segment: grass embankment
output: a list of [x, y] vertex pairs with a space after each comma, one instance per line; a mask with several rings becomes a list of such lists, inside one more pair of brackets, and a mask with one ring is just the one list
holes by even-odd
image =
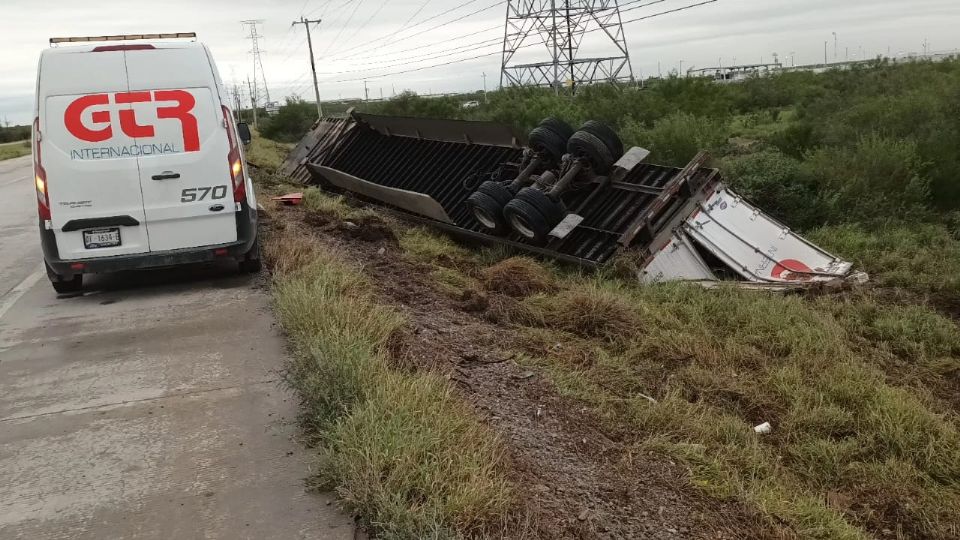
[[280, 167], [288, 154], [294, 145], [285, 143], [277, 142], [261, 136], [254, 131], [251, 143], [245, 149], [245, 157], [248, 163], [271, 174], [275, 173]]
[[20, 141], [18, 142], [4, 143], [0, 144], [0, 161], [19, 157], [27, 155], [31, 153], [31, 145], [29, 141]]
[[[630, 442], [636, 453], [656, 451], [688, 464], [693, 485], [718, 498], [738, 498], [768, 517], [771, 524], [806, 538], [865, 538], [879, 536], [953, 538], [960, 534], [960, 424], [955, 403], [960, 361], [960, 332], [954, 322], [921, 305], [890, 305], [868, 291], [845, 297], [805, 298], [674, 284], [646, 287], [609, 278], [552, 270], [528, 258], [511, 258], [495, 264], [427, 231], [417, 230], [400, 238], [409, 256], [434, 265], [438, 288], [453, 294], [478, 286], [491, 297], [486, 317], [513, 325], [530, 338], [522, 361], [545, 371], [562, 394], [588, 405], [604, 419], [607, 429]], [[916, 278], [938, 288], [936, 266]], [[756, 434], [752, 427], [767, 421], [774, 426], [769, 435]], [[842, 236], [836, 235], [837, 247], [846, 248]], [[882, 279], [896, 280], [895, 269]]]
[[[498, 525], [513, 497], [506, 477], [503, 448], [499, 440], [474, 415], [473, 411], [454, 394], [448, 382], [436, 374], [392, 370], [387, 349], [390, 339], [406, 325], [403, 316], [374, 300], [370, 283], [342, 257], [309, 240], [309, 236], [290, 232], [280, 227], [270, 233], [263, 249], [273, 274], [272, 287], [277, 315], [293, 347], [293, 357], [284, 376], [301, 398], [301, 427], [322, 454], [316, 480], [324, 487], [335, 490], [343, 504], [383, 538], [439, 538], [476, 534]], [[283, 145], [256, 137], [246, 154], [261, 164], [258, 186], [269, 193], [298, 188], [280, 182], [275, 174], [283, 156]], [[350, 208], [339, 198], [324, 196], [315, 189], [307, 190], [303, 206], [311, 213], [361, 221], [372, 212]]]
[[[512, 501], [501, 442], [454, 392], [448, 382], [437, 374], [393, 370], [387, 349], [389, 341], [406, 323], [399, 313], [375, 301], [370, 283], [342, 257], [300, 235], [278, 228], [265, 241], [265, 256], [272, 269], [276, 313], [293, 347], [293, 357], [286, 371], [286, 379], [302, 401], [301, 426], [322, 454], [317, 481], [339, 494], [343, 504], [383, 538], [440, 538], [482, 534], [499, 526]], [[280, 145], [266, 144], [257, 137], [247, 155], [260, 163], [268, 192], [294, 187], [276, 183], [275, 171], [280, 162]], [[346, 207], [340, 199], [322, 196], [315, 190], [308, 190], [304, 205], [310, 213], [332, 213], [340, 219], [362, 220], [367, 213]]]

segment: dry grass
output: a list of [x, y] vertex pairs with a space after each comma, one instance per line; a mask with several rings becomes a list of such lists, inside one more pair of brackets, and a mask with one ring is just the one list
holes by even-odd
[[322, 479], [337, 491], [343, 501], [383, 538], [453, 537], [476, 534], [498, 523], [510, 508], [513, 493], [506, 479], [503, 446], [497, 437], [477, 419], [471, 410], [454, 394], [447, 382], [433, 375], [401, 373], [390, 369], [386, 353], [391, 339], [405, 324], [402, 315], [373, 301], [369, 283], [355, 270], [340, 261], [340, 257], [311, 243], [274, 236], [264, 248], [275, 268], [274, 291], [278, 316], [296, 351], [285, 378], [302, 399], [302, 425], [323, 449]]
[[277, 142], [263, 137], [257, 133], [253, 133], [253, 138], [251, 142], [245, 150], [245, 157], [248, 163], [260, 169], [268, 174], [276, 173], [294, 145]]
[[333, 195], [325, 193], [316, 188], [312, 187], [304, 190], [303, 205], [308, 214], [307, 221], [315, 225], [319, 225], [349, 221], [359, 225], [371, 222], [382, 222], [383, 220], [377, 212], [368, 208], [357, 208], [349, 205], [346, 199], [340, 195]]
[[424, 228], [415, 227], [404, 230], [399, 237], [399, 244], [408, 257], [416, 261], [443, 267], [465, 267], [475, 265], [473, 253], [457, 244], [447, 236], [439, 234]]
[[[808, 300], [725, 289], [708, 291], [685, 285], [640, 286], [570, 278], [555, 296], [534, 296], [526, 302], [540, 312], [531, 335], [533, 363], [544, 367], [562, 392], [592, 405], [608, 423], [608, 428], [634, 438], [638, 451], [661, 451], [690, 465], [693, 483], [715, 496], [740, 498], [805, 538], [863, 538], [889, 530], [904, 537], [955, 538], [960, 532], [960, 436], [956, 412], [910, 380], [932, 382], [955, 373], [960, 334], [955, 324], [922, 307], [891, 308], [866, 298]], [[765, 421], [773, 423], [773, 434], [756, 435], [751, 427]], [[889, 377], [892, 362], [911, 377]]]
[[523, 303], [527, 310], [526, 322], [533, 325], [552, 328], [582, 337], [597, 338], [610, 343], [621, 343], [632, 336], [640, 325], [640, 321], [634, 309], [618, 295], [611, 291], [591, 285], [565, 290], [554, 295], [539, 295], [531, 297]]
[[481, 270], [480, 275], [484, 286], [489, 291], [507, 295], [513, 297], [524, 297], [537, 293], [547, 292], [554, 288], [553, 276], [544, 266], [527, 257], [511, 257]]
[[31, 143], [28, 141], [22, 141], [18, 142], [0, 144], [0, 161], [11, 159], [31, 154]]

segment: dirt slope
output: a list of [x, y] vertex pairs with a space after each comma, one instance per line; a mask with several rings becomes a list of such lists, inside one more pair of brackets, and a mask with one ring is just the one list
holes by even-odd
[[379, 302], [400, 309], [410, 322], [408, 331], [397, 339], [392, 348], [393, 360], [402, 369], [432, 370], [445, 374], [458, 385], [463, 397], [500, 433], [511, 449], [516, 485], [524, 505], [508, 523], [509, 536], [545, 538], [753, 538], [774, 536], [757, 517], [735, 502], [717, 502], [689, 488], [684, 468], [659, 456], [632, 453], [629, 447], [598, 428], [601, 423], [580, 404], [561, 398], [542, 375], [514, 361], [515, 355], [531, 346], [511, 325], [493, 323], [485, 311], [512, 300], [493, 292], [478, 292], [455, 299], [430, 275], [436, 267], [417, 262], [404, 254], [390, 229], [374, 218], [357, 224], [308, 215], [299, 207], [281, 207], [273, 210], [273, 230], [292, 241], [308, 234], [358, 264], [378, 288]]

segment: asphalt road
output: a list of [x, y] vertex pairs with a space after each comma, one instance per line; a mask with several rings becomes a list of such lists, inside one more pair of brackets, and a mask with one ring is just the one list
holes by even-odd
[[338, 512], [328, 496], [310, 493], [303, 482], [310, 468], [309, 455], [295, 438], [295, 401], [279, 385], [277, 371], [286, 352], [269, 310], [269, 298], [252, 277], [238, 275], [233, 265], [93, 276], [83, 295], [58, 298], [42, 272], [30, 157], [0, 162], [0, 539], [100, 538], [353, 539], [352, 519]]

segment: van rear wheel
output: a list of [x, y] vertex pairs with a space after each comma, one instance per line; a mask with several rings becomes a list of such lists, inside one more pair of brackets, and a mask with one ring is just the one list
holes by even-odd
[[74, 293], [82, 290], [82, 274], [75, 275], [68, 279], [64, 279], [52, 273], [48, 270], [48, 275], [50, 278], [51, 284], [55, 291], [59, 294]]
[[241, 273], [247, 273], [254, 274], [259, 273], [262, 269], [262, 263], [260, 255], [259, 236], [255, 241], [249, 252], [245, 255], [243, 260], [239, 261], [239, 269]]

